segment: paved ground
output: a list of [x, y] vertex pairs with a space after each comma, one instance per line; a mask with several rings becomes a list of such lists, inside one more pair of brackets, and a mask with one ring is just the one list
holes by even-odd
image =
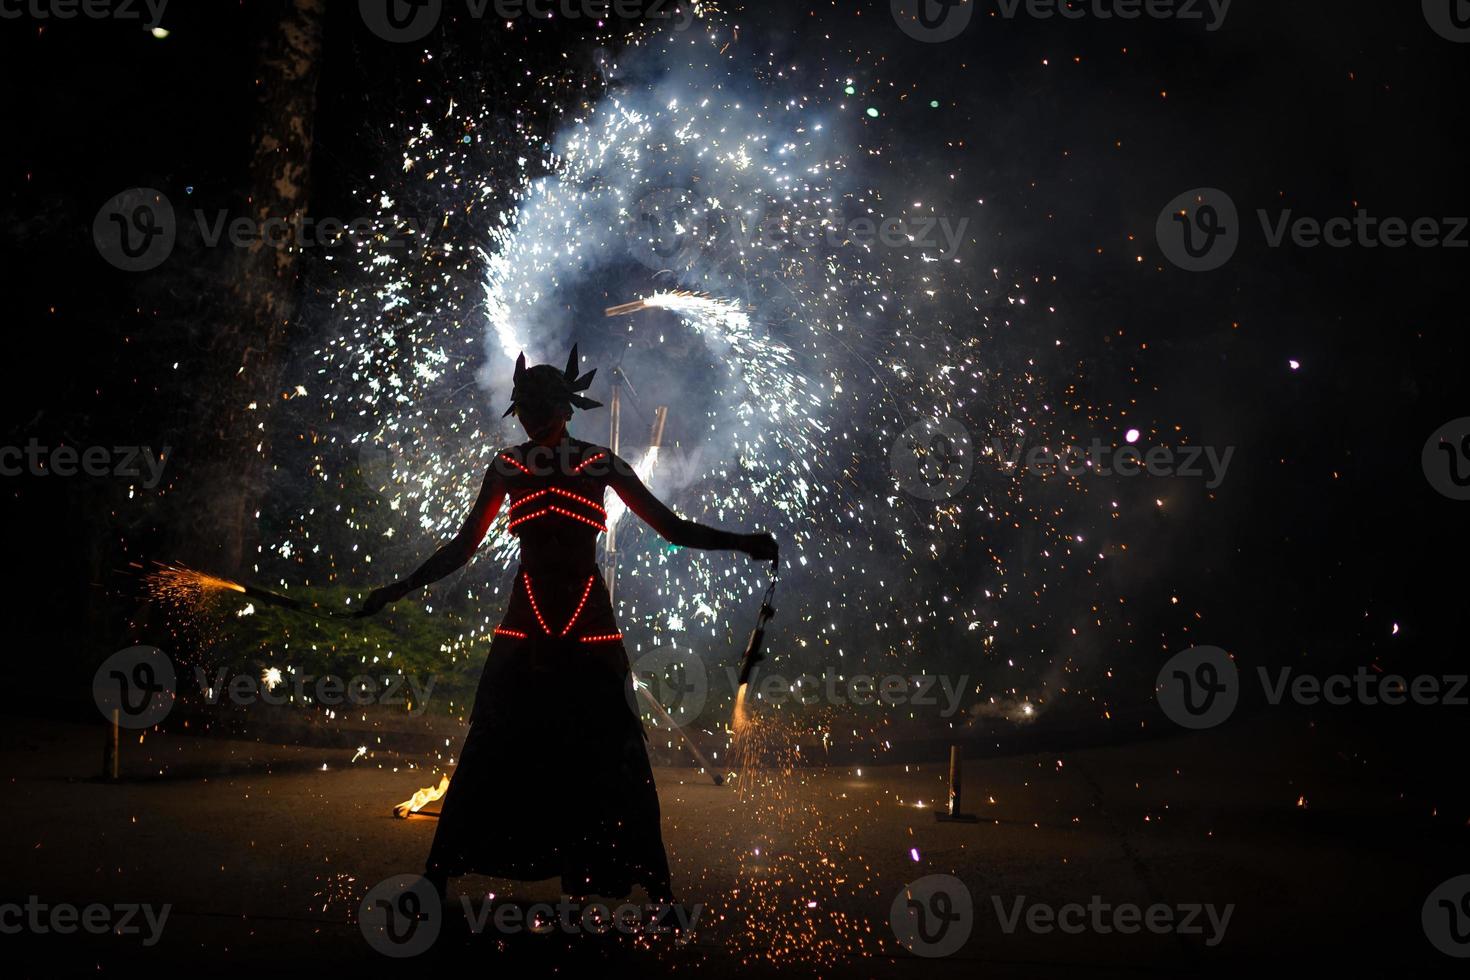
[[[1412, 789], [1392, 760], [1343, 749], [1344, 739], [1301, 719], [1274, 715], [1238, 722], [1218, 731], [1079, 751], [971, 760], [964, 769], [969, 808], [983, 819], [972, 825], [935, 822], [930, 808], [944, 797], [943, 764], [777, 770], [759, 785], [716, 787], [692, 769], [658, 770], [667, 842], [683, 900], [704, 907], [691, 937], [472, 932], [459, 903], [557, 901], [554, 883], [522, 885], [473, 878], [457, 882], [440, 938], [415, 964], [593, 968], [602, 973], [800, 974], [913, 977], [1167, 976], [1235, 973], [1268, 965], [1303, 971], [1351, 961], [1357, 975], [1413, 975], [1458, 965], [1429, 946], [1420, 923], [1421, 905], [1435, 884], [1470, 869], [1465, 827]], [[151, 946], [139, 935], [0, 934], [0, 954], [27, 960], [34, 975], [185, 970], [225, 974], [263, 969], [401, 972], [401, 966], [370, 948], [356, 921], [357, 905], [374, 882], [420, 868], [435, 824], [431, 818], [394, 819], [389, 808], [429, 780], [424, 770], [394, 770], [392, 756], [352, 761], [353, 752], [168, 735], [127, 742], [123, 782], [97, 782], [102, 727], [11, 718], [0, 723], [11, 827], [0, 839], [1, 901], [172, 905], [159, 939]], [[975, 910], [970, 935], [951, 956], [917, 958], [896, 941], [889, 911], [906, 884], [929, 875], [951, 875], [964, 882]], [[1027, 928], [1028, 908], [1092, 902], [1118, 906], [1232, 909], [1222, 937], [1202, 910], [1199, 934], [1103, 933], [1091, 911], [1078, 934]], [[931, 914], [961, 907], [958, 893], [927, 905]], [[1008, 933], [1001, 923], [1020, 903], [1021, 925]], [[960, 920], [938, 938], [964, 938]]]

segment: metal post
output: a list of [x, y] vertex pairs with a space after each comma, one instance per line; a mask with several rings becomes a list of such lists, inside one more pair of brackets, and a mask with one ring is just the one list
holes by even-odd
[[120, 709], [114, 708], [111, 713], [111, 719], [107, 736], [104, 743], [103, 775], [105, 779], [117, 780], [119, 776], [120, 720]]
[[[610, 412], [610, 427], [609, 448], [614, 455], [620, 455], [620, 424], [621, 394], [620, 371], [615, 370], [609, 406]], [[605, 582], [610, 602], [614, 598], [617, 562], [616, 541], [616, 525], [609, 525], [606, 534], [605, 548], [606, 554]]]
[[977, 816], [962, 813], [962, 760], [959, 744], [952, 744], [950, 748], [948, 779], [948, 805], [946, 811], [935, 811], [935, 818], [941, 822], [956, 822], [973, 823], [978, 821]]

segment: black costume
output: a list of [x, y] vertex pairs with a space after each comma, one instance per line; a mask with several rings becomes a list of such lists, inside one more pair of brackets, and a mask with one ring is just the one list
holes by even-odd
[[[729, 533], [679, 518], [648, 491], [628, 465], [605, 448], [570, 438], [554, 423], [551, 442], [530, 442], [498, 452], [463, 530], [402, 585], [398, 594], [438, 579], [468, 561], [508, 496], [508, 529], [520, 538], [521, 558], [505, 616], [494, 635], [470, 719], [470, 726], [444, 801], [426, 872], [433, 881], [470, 872], [529, 881], [560, 876], [565, 893], [623, 896], [640, 884], [656, 899], [672, 899], [669, 870], [661, 836], [659, 805], [633, 694], [627, 656], [595, 554], [597, 533], [606, 530], [605, 490], [612, 488], [636, 514], [672, 543], [696, 548], [750, 550], [768, 538]], [[593, 376], [576, 377], [576, 348], [566, 371], [517, 363], [514, 410], [523, 409], [522, 422], [548, 409], [596, 406], [580, 395]]]

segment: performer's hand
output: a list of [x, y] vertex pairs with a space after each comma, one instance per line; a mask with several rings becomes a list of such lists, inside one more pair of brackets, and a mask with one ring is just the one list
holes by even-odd
[[776, 561], [779, 551], [777, 542], [773, 535], [763, 532], [746, 536], [744, 551], [752, 558], [763, 561]]
[[398, 600], [411, 591], [411, 587], [405, 582], [397, 582], [374, 590], [369, 595], [362, 609], [355, 614], [356, 618], [363, 618], [373, 615], [389, 604]]

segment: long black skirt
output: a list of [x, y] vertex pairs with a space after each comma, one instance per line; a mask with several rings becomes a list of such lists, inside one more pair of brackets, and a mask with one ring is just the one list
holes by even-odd
[[[559, 879], [566, 894], [624, 897], [640, 884], [654, 900], [671, 898], [668, 863], [661, 835], [659, 803], [646, 749], [646, 737], [635, 707], [626, 653], [620, 640], [593, 639], [618, 632], [600, 575], [587, 591], [583, 579], [542, 577], [534, 583], [534, 608], [526, 593], [524, 577], [518, 576], [502, 629], [494, 637], [472, 709], [470, 726], [448, 789], [427, 864], [430, 875], [479, 874], [521, 880]], [[562, 624], [580, 607], [574, 627], [561, 636]]]

